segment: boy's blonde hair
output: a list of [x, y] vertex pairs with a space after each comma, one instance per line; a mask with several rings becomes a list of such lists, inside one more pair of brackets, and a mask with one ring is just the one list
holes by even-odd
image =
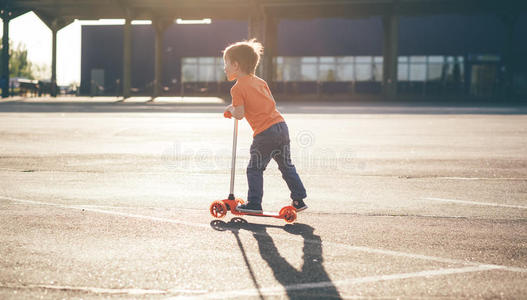
[[223, 52], [223, 59], [227, 58], [229, 61], [238, 63], [242, 71], [248, 74], [254, 74], [257, 66], [260, 60], [260, 57], [263, 53], [263, 45], [254, 38], [252, 39], [243, 41], [232, 44], [225, 48]]

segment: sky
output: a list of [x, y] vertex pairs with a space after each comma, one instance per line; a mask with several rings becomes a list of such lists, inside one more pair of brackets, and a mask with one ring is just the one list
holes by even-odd
[[[68, 85], [73, 82], [80, 83], [81, 47], [81, 25], [87, 24], [94, 25], [122, 24], [123, 20], [111, 20], [81, 21], [77, 20], [57, 32], [57, 83], [60, 85]], [[28, 59], [33, 63], [40, 65], [44, 64], [48, 66], [49, 70], [51, 65], [52, 41], [52, 36], [51, 31], [33, 12], [29, 12], [10, 21], [9, 32], [10, 39], [15, 47], [20, 43], [24, 44], [28, 52]], [[0, 25], [0, 36], [3, 32], [3, 22]], [[51, 76], [51, 70], [48, 75]]]

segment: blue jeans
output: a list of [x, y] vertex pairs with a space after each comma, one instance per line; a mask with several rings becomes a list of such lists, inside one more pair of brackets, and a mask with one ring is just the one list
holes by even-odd
[[291, 192], [290, 197], [294, 200], [301, 200], [306, 198], [306, 191], [297, 173], [294, 165], [292, 164], [290, 156], [290, 141], [288, 128], [285, 122], [281, 122], [273, 125], [264, 131], [254, 136], [252, 144], [250, 148], [250, 160], [247, 169], [247, 176], [249, 189], [247, 199], [249, 203], [261, 204], [263, 195], [263, 172], [272, 158], [276, 161], [284, 179], [288, 187]]

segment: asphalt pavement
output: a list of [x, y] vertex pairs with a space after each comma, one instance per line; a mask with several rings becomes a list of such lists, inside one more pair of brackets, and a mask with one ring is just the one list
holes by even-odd
[[[0, 299], [64, 298], [247, 299], [462, 298], [527, 298], [527, 109], [520, 105], [498, 106], [337, 103], [278, 103], [290, 129], [292, 159], [307, 189], [309, 209], [300, 213], [294, 225], [278, 219], [228, 215], [221, 219], [213, 219], [208, 210], [212, 201], [228, 197], [233, 122], [222, 117], [223, 102], [209, 99], [202, 102], [131, 102], [102, 99], [95, 101], [56, 101], [18, 100], [0, 103]], [[264, 173], [264, 210], [273, 212], [290, 203], [289, 191], [273, 161]], [[236, 197], [246, 198], [247, 184], [245, 174], [252, 134], [246, 121], [240, 123], [235, 188]]]

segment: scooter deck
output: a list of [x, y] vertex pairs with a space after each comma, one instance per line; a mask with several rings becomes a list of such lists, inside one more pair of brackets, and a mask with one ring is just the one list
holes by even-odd
[[239, 214], [246, 215], [254, 216], [267, 217], [273, 217], [277, 218], [281, 216], [280, 215], [279, 213], [268, 212], [256, 213], [247, 212], [237, 211]]

